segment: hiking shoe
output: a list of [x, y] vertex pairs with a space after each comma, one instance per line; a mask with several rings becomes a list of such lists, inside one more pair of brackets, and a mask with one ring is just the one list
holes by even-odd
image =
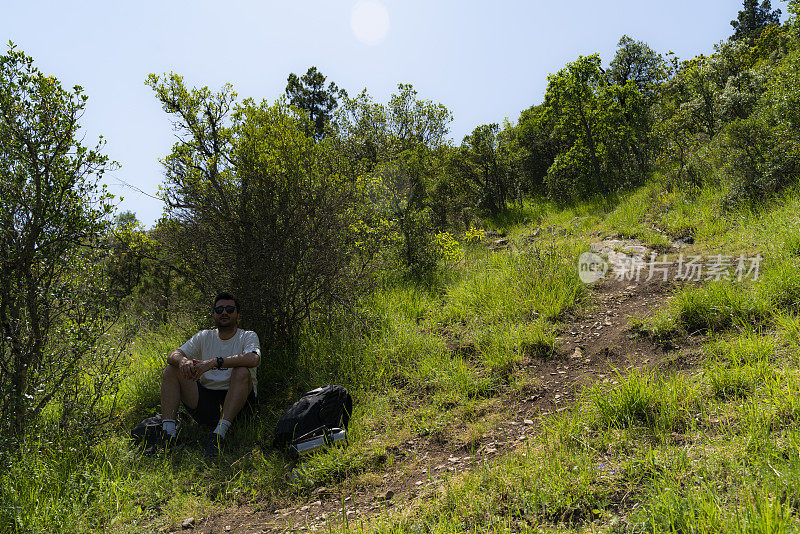
[[176, 436], [172, 436], [160, 429], [157, 434], [154, 435], [147, 439], [143, 453], [150, 456], [155, 455], [162, 449], [166, 452], [175, 452], [180, 450], [185, 446], [185, 441], [182, 437], [179, 431]]
[[162, 430], [161, 438], [160, 440], [165, 452], [176, 452], [182, 449], [185, 445], [185, 441], [181, 435], [182, 434], [178, 431], [175, 436], [172, 436]]
[[203, 439], [201, 443], [203, 455], [209, 459], [217, 458], [221, 454], [224, 447], [225, 439], [213, 432], [206, 435]]

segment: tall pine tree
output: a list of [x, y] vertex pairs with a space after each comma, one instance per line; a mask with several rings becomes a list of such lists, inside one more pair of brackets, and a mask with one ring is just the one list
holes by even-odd
[[763, 28], [771, 24], [778, 24], [780, 21], [781, 9], [772, 10], [770, 0], [764, 0], [759, 7], [757, 0], [743, 0], [743, 9], [739, 11], [737, 19], [730, 22], [735, 31], [731, 38], [734, 40], [748, 39], [753, 39], [759, 36]]
[[308, 112], [313, 128], [313, 132], [307, 132], [316, 140], [323, 139], [326, 124], [330, 121], [333, 111], [337, 109], [339, 99], [346, 96], [346, 92], [338, 87], [334, 82], [329, 82], [327, 89], [325, 85], [326, 77], [313, 66], [301, 77], [293, 73], [289, 75], [285, 92], [291, 104]]

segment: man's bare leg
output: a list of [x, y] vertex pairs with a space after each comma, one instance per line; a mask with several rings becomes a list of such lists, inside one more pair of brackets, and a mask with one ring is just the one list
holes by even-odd
[[229, 388], [223, 405], [223, 409], [221, 418], [230, 422], [234, 420], [239, 413], [246, 402], [252, 388], [252, 380], [249, 369], [245, 367], [236, 367], [232, 369]]
[[162, 372], [161, 395], [162, 418], [174, 420], [176, 417], [179, 404], [182, 401], [188, 407], [193, 409], [197, 407], [199, 400], [199, 392], [197, 384], [193, 379], [181, 377], [179, 369], [171, 365], [167, 365]]
[[244, 367], [236, 367], [232, 369], [229, 388], [224, 401], [222, 414], [216, 428], [204, 443], [204, 453], [208, 458], [213, 457], [219, 454], [228, 429], [243, 407], [252, 388], [252, 380], [250, 374], [249, 369]]

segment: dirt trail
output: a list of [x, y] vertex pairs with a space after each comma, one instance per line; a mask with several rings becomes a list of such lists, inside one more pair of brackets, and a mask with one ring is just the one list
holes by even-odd
[[[198, 521], [192, 529], [196, 532], [213, 533], [236, 532], [256, 533], [325, 531], [345, 520], [358, 522], [388, 508], [404, 506], [429, 494], [438, 487], [445, 476], [469, 470], [514, 450], [536, 431], [541, 417], [568, 409], [585, 386], [597, 383], [616, 382], [616, 370], [623, 374], [634, 367], [688, 368], [695, 364], [700, 354], [700, 340], [689, 340], [680, 347], [664, 348], [647, 339], [634, 337], [629, 328], [631, 317], [645, 317], [663, 305], [678, 283], [657, 278], [635, 281], [618, 278], [618, 274], [610, 270], [604, 279], [592, 285], [593, 305], [581, 313], [566, 319], [560, 329], [557, 353], [549, 359], [529, 359], [523, 363], [524, 370], [538, 379], [538, 386], [523, 396], [509, 396], [501, 399], [495, 412], [500, 423], [467, 448], [461, 443], [442, 442], [430, 437], [416, 437], [391, 448], [389, 452], [400, 460], [393, 469], [368, 486], [352, 486], [346, 482], [335, 488], [318, 488], [312, 492], [306, 503], [285, 508], [266, 507], [255, 504], [244, 505]], [[607, 256], [623, 253], [643, 254], [647, 251], [639, 242], [606, 241], [593, 245], [595, 250]], [[668, 279], [674, 279], [674, 267]]]

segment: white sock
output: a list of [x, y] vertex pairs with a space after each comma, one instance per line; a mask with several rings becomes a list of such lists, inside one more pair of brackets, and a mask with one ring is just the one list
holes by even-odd
[[176, 421], [172, 419], [163, 419], [162, 427], [165, 433], [166, 433], [172, 437], [176, 437]]
[[225, 436], [232, 423], [225, 419], [220, 419], [216, 428], [213, 432], [217, 434], [221, 438], [225, 438]]

